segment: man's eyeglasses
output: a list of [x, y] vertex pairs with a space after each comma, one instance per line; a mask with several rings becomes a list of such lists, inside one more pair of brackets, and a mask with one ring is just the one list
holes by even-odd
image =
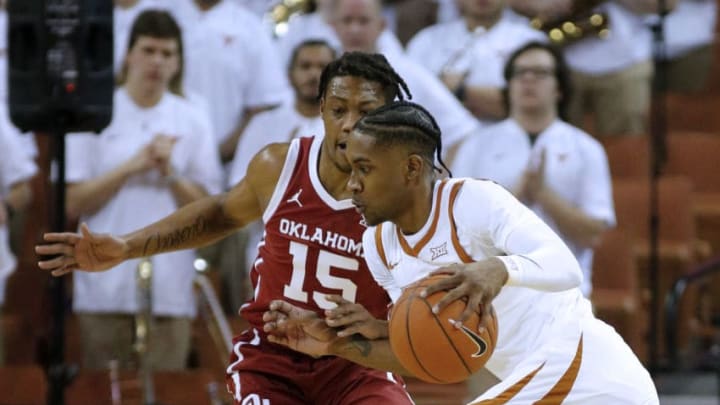
[[522, 77], [529, 74], [537, 78], [544, 78], [552, 76], [555, 72], [554, 68], [544, 67], [515, 67], [512, 71], [512, 77], [517, 78]]

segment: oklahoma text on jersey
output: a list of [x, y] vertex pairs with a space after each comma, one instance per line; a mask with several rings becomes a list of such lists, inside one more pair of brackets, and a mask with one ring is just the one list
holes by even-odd
[[344, 235], [318, 227], [295, 221], [289, 219], [281, 218], [279, 224], [279, 232], [292, 238], [295, 238], [313, 243], [317, 243], [326, 247], [339, 250], [363, 258], [362, 242], [353, 239]]

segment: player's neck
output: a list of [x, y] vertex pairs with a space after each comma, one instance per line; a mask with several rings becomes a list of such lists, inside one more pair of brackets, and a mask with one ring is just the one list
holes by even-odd
[[401, 215], [393, 221], [400, 229], [404, 235], [411, 235], [420, 231], [427, 222], [431, 214], [434, 198], [434, 180], [429, 180], [419, 184], [415, 189], [411, 189], [406, 195], [406, 200], [402, 206], [409, 207], [402, 211]]
[[546, 129], [558, 118], [556, 113], [553, 111], [516, 111], [511, 114], [511, 116], [518, 124], [522, 128], [529, 133], [534, 133], [538, 134], [543, 132]]
[[336, 200], [341, 200], [351, 198], [352, 194], [347, 188], [347, 183], [351, 173], [342, 171], [325, 153], [321, 146], [317, 164], [319, 180], [327, 192]]

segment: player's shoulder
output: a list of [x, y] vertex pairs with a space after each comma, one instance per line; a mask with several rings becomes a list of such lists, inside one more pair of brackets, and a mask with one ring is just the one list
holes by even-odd
[[492, 180], [488, 179], [465, 177], [453, 178], [451, 185], [457, 189], [454, 206], [463, 208], [467, 207], [474, 211], [482, 211], [506, 200], [513, 195], [501, 185]]

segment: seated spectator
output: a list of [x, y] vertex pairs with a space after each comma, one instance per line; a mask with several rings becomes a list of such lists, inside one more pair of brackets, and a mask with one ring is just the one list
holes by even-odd
[[451, 169], [454, 175], [492, 179], [509, 189], [563, 238], [581, 264], [584, 277], [581, 289], [587, 297], [591, 291], [592, 247], [604, 230], [614, 225], [615, 219], [607, 157], [601, 145], [591, 136], [562, 120], [569, 92], [567, 69], [559, 53], [548, 45], [531, 43], [517, 51], [510, 58], [505, 68], [505, 76], [508, 83], [507, 96], [510, 117], [502, 122], [487, 128], [477, 136], [469, 138], [462, 144]]

